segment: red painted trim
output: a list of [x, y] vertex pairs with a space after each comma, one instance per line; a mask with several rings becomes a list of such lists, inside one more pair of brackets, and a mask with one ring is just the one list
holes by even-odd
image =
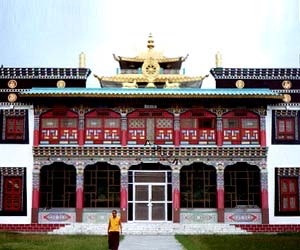
[[126, 210], [128, 203], [128, 198], [127, 191], [124, 187], [122, 190], [121, 188], [120, 197], [120, 208], [123, 209], [125, 208]]
[[262, 147], [265, 147], [266, 145], [266, 131], [265, 130], [261, 130], [260, 133], [260, 143]]
[[34, 188], [32, 192], [32, 208], [34, 208], [38, 209], [39, 207], [39, 190], [35, 188]]
[[173, 190], [173, 208], [176, 209], [180, 209], [180, 192], [177, 188]]
[[176, 146], [180, 146], [180, 131], [174, 131], [174, 145]]
[[236, 224], [235, 226], [249, 232], [258, 233], [267, 233], [286, 232], [300, 232], [300, 224]]
[[218, 189], [217, 192], [217, 208], [220, 209], [224, 209], [224, 189]]
[[261, 190], [261, 208], [264, 209], [268, 209], [269, 205], [268, 207], [268, 191], [266, 190]]
[[127, 130], [122, 130], [121, 133], [121, 145], [123, 146], [127, 146]]
[[222, 146], [223, 144], [223, 131], [219, 130], [217, 130], [217, 146]]
[[78, 142], [79, 146], [83, 146], [85, 143], [85, 130], [83, 129], [79, 129], [78, 134]]
[[34, 135], [33, 144], [35, 146], [39, 146], [39, 129], [35, 129], [34, 131]]
[[82, 209], [83, 207], [83, 191], [80, 187], [80, 189], [77, 189], [76, 194], [76, 208], [78, 209]]
[[21, 232], [50, 232], [56, 229], [58, 229], [65, 226], [65, 224], [41, 224], [33, 223], [31, 224], [0, 224], [0, 231], [4, 231]]

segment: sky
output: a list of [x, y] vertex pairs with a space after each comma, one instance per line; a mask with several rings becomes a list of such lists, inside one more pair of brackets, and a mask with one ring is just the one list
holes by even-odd
[[[183, 0], [79, 0], [0, 0], [0, 64], [6, 67], [79, 67], [79, 53], [84, 52], [86, 56], [86, 66], [92, 70], [92, 74], [96, 74], [100, 76], [111, 76], [115, 74], [118, 64], [113, 58], [113, 54], [129, 57], [133, 57], [146, 50], [148, 35], [152, 33], [155, 44], [155, 48], [168, 57], [184, 56], [189, 55], [183, 65], [186, 75], [195, 76], [205, 76], [215, 65], [215, 54], [219, 51], [222, 55], [222, 67], [275, 68], [300, 67], [300, 5], [298, 0]], [[98, 81], [91, 75], [88, 80], [88, 87], [99, 87]], [[213, 86], [213, 76], [203, 82], [203, 88]]]

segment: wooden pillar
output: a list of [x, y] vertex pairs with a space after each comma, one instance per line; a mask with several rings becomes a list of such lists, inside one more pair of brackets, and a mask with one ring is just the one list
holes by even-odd
[[221, 117], [217, 117], [217, 146], [222, 146], [223, 144], [223, 130], [222, 117], [220, 116]]
[[217, 165], [217, 207], [218, 219], [218, 223], [224, 223], [225, 219], [224, 221], [224, 166], [222, 163]]
[[79, 146], [83, 146], [85, 143], [85, 126], [84, 121], [85, 121], [84, 117], [84, 113], [83, 109], [79, 109], [79, 118], [78, 135], [78, 144]]
[[180, 170], [178, 167], [174, 167], [173, 169], [172, 167], [172, 190], [173, 208], [173, 222], [176, 223], [180, 223]]
[[39, 147], [39, 134], [40, 118], [40, 112], [35, 112], [34, 115], [34, 129], [33, 138], [34, 136], [33, 141], [33, 146], [37, 147], [38, 145]]
[[268, 195], [268, 175], [266, 165], [267, 164], [263, 163], [260, 169], [260, 176], [261, 194], [261, 201], [262, 219], [262, 224], [269, 224], [269, 214]]
[[39, 192], [40, 184], [40, 167], [39, 165], [35, 165], [33, 170], [32, 183], [32, 204], [31, 219], [31, 223], [38, 223], [39, 210], [40, 198], [40, 190]]
[[121, 115], [121, 145], [123, 146], [127, 146], [127, 112], [122, 112]]
[[84, 177], [83, 179], [84, 167], [82, 166], [77, 166], [76, 169], [76, 222], [82, 222], [83, 210], [84, 199], [83, 195]]
[[265, 120], [265, 116], [261, 115], [260, 118], [260, 144], [262, 147], [266, 147], [266, 129]]
[[180, 146], [180, 113], [176, 112], [174, 114], [174, 145], [176, 146]]
[[128, 167], [121, 167], [121, 176], [120, 201], [120, 207], [121, 221], [123, 222], [127, 222], [128, 220]]

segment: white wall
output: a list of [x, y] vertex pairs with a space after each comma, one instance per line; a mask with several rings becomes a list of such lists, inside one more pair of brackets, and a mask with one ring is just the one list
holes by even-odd
[[[268, 111], [266, 120], [267, 140], [267, 144], [269, 148], [268, 153], [268, 159], [267, 163], [268, 171], [268, 180], [269, 202], [269, 220], [270, 224], [300, 224], [300, 216], [274, 216], [275, 208], [275, 168], [279, 167], [300, 167], [300, 145], [271, 145], [272, 133], [271, 125], [272, 117], [272, 109], [276, 109], [271, 107]], [[294, 107], [290, 107], [290, 109], [297, 109]]]
[[27, 181], [26, 179], [27, 189], [27, 216], [0, 216], [0, 223], [3, 224], [27, 223], [31, 223], [31, 218], [32, 196], [32, 179], [33, 157], [32, 149], [33, 143], [34, 119], [33, 111], [33, 107], [23, 106], [23, 107], [19, 106], [14, 109], [28, 109], [29, 125], [29, 144], [0, 144], [0, 167], [26, 167], [26, 173]]

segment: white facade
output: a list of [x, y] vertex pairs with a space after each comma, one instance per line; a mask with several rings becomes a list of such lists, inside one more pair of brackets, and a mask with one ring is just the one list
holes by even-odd
[[[27, 216], [0, 216], [0, 224], [14, 224], [31, 223], [31, 215], [32, 193], [32, 180], [33, 158], [32, 149], [33, 143], [34, 121], [34, 112], [32, 106], [22, 106], [20, 105], [13, 107], [15, 109], [28, 109], [28, 120], [29, 140], [29, 144], [0, 144], [0, 167], [19, 167], [26, 168], [26, 177], [27, 199]], [[5, 109], [12, 108], [11, 106], [6, 107], [1, 105], [0, 109]]]
[[288, 144], [280, 145], [272, 145], [272, 111], [280, 109], [286, 109], [286, 107], [291, 110], [299, 110], [299, 107], [293, 106], [294, 107], [289, 106], [283, 107], [285, 106], [277, 107], [273, 106], [269, 106], [267, 111], [266, 124], [266, 132], [268, 151], [267, 163], [268, 173], [269, 210], [269, 224], [300, 224], [300, 216], [275, 216], [275, 191], [276, 193], [275, 184], [275, 168], [290, 168], [300, 167], [300, 145], [286, 145]]

